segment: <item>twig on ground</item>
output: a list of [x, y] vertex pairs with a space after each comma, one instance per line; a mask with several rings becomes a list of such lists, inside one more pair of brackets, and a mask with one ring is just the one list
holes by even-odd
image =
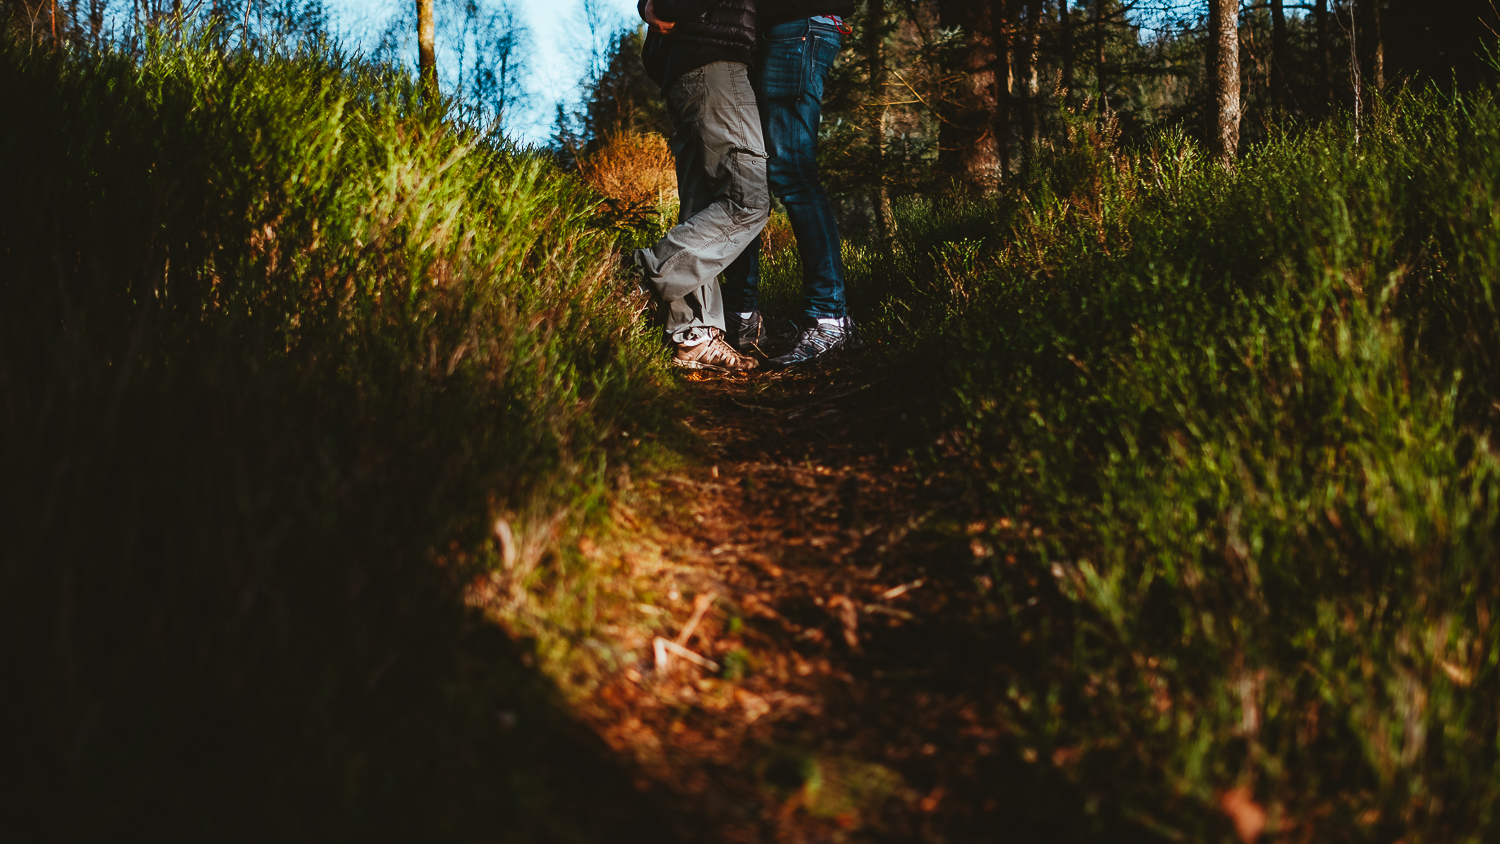
[[654, 640], [654, 647], [658, 671], [664, 671], [668, 663], [668, 652], [710, 671], [717, 672], [721, 667], [714, 661], [707, 659], [676, 643], [657, 636]]
[[690, 639], [708, 608], [718, 597], [717, 593], [710, 592], [697, 595], [695, 599], [694, 612], [689, 621], [683, 628], [676, 640], [676, 644], [680, 646], [685, 645]]
[[908, 621], [913, 620], [915, 617], [912, 613], [878, 604], [867, 604], [862, 607], [862, 611], [868, 614], [875, 614], [875, 613], [887, 615]]
[[660, 481], [712, 490], [722, 490], [727, 488], [722, 485], [714, 483], [698, 481], [679, 476], [661, 476]]
[[873, 386], [878, 382], [872, 381], [862, 385], [830, 395], [821, 397], [812, 401], [786, 408], [779, 408], [763, 405], [751, 404], [730, 396], [730, 401], [744, 408], [788, 416], [792, 414], [799, 414], [808, 409], [859, 393]]
[[905, 594], [910, 591], [920, 587], [925, 583], [925, 579], [920, 578], [910, 583], [900, 585], [887, 590], [882, 594], [882, 598], [886, 600], [890, 600]]
[[858, 606], [845, 595], [834, 595], [828, 601], [827, 606], [829, 610], [840, 621], [844, 638], [850, 649], [857, 649], [859, 645], [857, 629], [858, 623]]

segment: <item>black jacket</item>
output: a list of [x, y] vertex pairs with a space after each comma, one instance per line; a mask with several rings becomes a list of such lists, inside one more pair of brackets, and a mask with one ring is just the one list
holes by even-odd
[[823, 15], [847, 16], [854, 11], [854, 0], [759, 0], [759, 25], [764, 28], [801, 18]]
[[[675, 24], [670, 36], [648, 34], [643, 54], [648, 75], [665, 91], [682, 75], [712, 62], [728, 61], [752, 64], [757, 22], [756, 12], [757, 0], [655, 0], [654, 10], [657, 17]], [[638, 10], [644, 12], [645, 0], [638, 0]]]

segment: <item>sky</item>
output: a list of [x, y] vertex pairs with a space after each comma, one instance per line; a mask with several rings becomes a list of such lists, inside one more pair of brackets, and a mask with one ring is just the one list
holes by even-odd
[[[530, 96], [528, 110], [505, 128], [508, 134], [522, 143], [544, 143], [549, 140], [554, 124], [557, 103], [576, 103], [588, 53], [588, 37], [584, 11], [585, 0], [479, 0], [486, 5], [509, 3], [528, 28], [531, 48], [530, 67], [525, 86]], [[324, 0], [334, 17], [333, 28], [343, 36], [356, 41], [380, 31], [385, 21], [401, 7], [415, 0]], [[635, 0], [591, 0], [605, 19], [605, 32], [613, 32], [620, 27], [638, 22]], [[1203, 0], [1147, 0], [1142, 7], [1169, 13], [1195, 10], [1203, 5]]]
[[[544, 143], [549, 139], [554, 121], [556, 103], [576, 101], [588, 48], [587, 30], [584, 20], [584, 0], [507, 0], [525, 24], [531, 37], [532, 52], [526, 87], [531, 95], [528, 112], [507, 128], [508, 133], [521, 142]], [[379, 30], [384, 22], [403, 5], [415, 0], [326, 0], [334, 17], [333, 28], [347, 37], [356, 39]], [[601, 12], [619, 27], [638, 20], [635, 0], [594, 0]]]

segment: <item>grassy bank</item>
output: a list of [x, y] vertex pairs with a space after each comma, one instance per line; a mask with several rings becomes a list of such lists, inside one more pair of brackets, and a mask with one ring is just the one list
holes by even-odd
[[[658, 841], [663, 829], [597, 743], [568, 720], [592, 684], [648, 657], [649, 635], [678, 623], [658, 612], [613, 641], [606, 630], [649, 578], [650, 525], [621, 520], [641, 536], [581, 540], [640, 469], [657, 467], [677, 401], [629, 284], [611, 275], [611, 244], [662, 190], [660, 155], [638, 201], [606, 207], [543, 159], [456, 127], [415, 103], [409, 80], [329, 53], [224, 56], [208, 46], [67, 59], [0, 51], [0, 479], [0, 671], [6, 757], [23, 785], [4, 804], [36, 838], [93, 839], [127, 828], [160, 838]], [[1265, 145], [1228, 173], [1176, 136], [1133, 151], [1084, 120], [1014, 187], [987, 201], [904, 204], [894, 250], [849, 246], [852, 306], [905, 388], [888, 390], [931, 427], [926, 468], [968, 482], [946, 537], [972, 559], [973, 604], [929, 628], [1000, 645], [971, 663], [1008, 689], [999, 751], [1050, 773], [1007, 779], [1025, 798], [1062, 778], [1063, 837], [1232, 840], [1234, 818], [1296, 841], [1487, 841], [1500, 774], [1500, 597], [1494, 572], [1500, 468], [1493, 444], [1500, 330], [1492, 289], [1500, 264], [1500, 105], [1488, 97], [1399, 99], [1360, 128], [1336, 125]], [[794, 304], [798, 269], [783, 225], [766, 260], [769, 308]], [[511, 635], [464, 609], [466, 589]]]
[[[415, 102], [411, 80], [322, 51], [286, 56], [223, 55], [209, 45], [72, 59], [0, 49], [0, 257], [0, 533], [0, 662], [6, 756], [23, 788], [6, 795], [21, 826], [64, 841], [128, 828], [160, 838], [619, 840], [646, 810], [616, 793], [613, 769], [557, 712], [557, 691], [463, 608], [459, 593], [474, 574], [496, 568], [491, 584], [518, 590], [569, 565], [550, 551], [558, 535], [586, 522], [672, 406], [661, 358], [610, 270], [608, 235], [593, 231], [594, 199], [541, 158], [455, 128]], [[553, 805], [586, 780], [601, 799], [597, 818]]]
[[1500, 466], [1492, 443], [1500, 335], [1493, 286], [1500, 275], [1500, 104], [1485, 94], [1471, 99], [1403, 98], [1371, 117], [1357, 138], [1347, 123], [1266, 144], [1229, 173], [1170, 135], [1148, 150], [1124, 151], [1090, 122], [1079, 122], [1036, 172], [996, 200], [953, 207], [907, 204], [894, 258], [854, 246], [849, 253], [863, 318], [888, 338], [919, 392], [935, 382], [935, 460], [970, 480], [975, 582], [1008, 646], [994, 656], [1012, 691], [998, 718], [1014, 726], [1024, 758], [1059, 769], [1093, 796], [1082, 807], [1182, 841], [1231, 837], [1224, 805], [1244, 821], [1264, 809], [1269, 830], [1300, 840], [1475, 841], [1492, 837], [1500, 766], [1500, 679], [1495, 566]]

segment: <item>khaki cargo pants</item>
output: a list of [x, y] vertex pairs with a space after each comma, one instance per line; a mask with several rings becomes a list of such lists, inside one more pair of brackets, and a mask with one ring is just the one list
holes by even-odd
[[667, 91], [667, 106], [673, 129], [671, 144], [675, 160], [680, 205], [679, 222], [653, 248], [638, 250], [634, 257], [644, 276], [644, 283], [661, 307], [668, 341], [690, 345], [708, 338], [707, 328], [725, 329], [723, 302], [717, 278], [720, 272], [738, 257], [762, 230], [770, 213], [766, 155], [759, 113], [745, 64], [718, 61], [685, 74]]

